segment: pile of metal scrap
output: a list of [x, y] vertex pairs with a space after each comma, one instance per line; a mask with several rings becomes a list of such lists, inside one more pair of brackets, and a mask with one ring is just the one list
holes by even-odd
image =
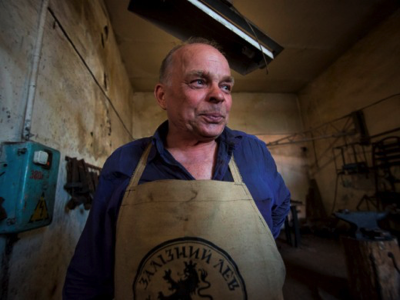
[[71, 199], [68, 201], [67, 206], [70, 209], [75, 209], [78, 205], [83, 205], [86, 210], [90, 209], [94, 194], [96, 189], [101, 168], [86, 163], [83, 159], [79, 160], [75, 158], [66, 157], [67, 165], [67, 182], [64, 187], [67, 192], [71, 195]]

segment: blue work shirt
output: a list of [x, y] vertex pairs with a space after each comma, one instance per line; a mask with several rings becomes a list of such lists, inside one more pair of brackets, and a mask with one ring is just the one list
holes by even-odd
[[[139, 184], [152, 181], [165, 179], [196, 180], [164, 147], [164, 143], [168, 130], [168, 122], [164, 122], [157, 130], [153, 137], [145, 138], [131, 142], [119, 148], [108, 158], [101, 173], [96, 193], [88, 219], [68, 269], [63, 292], [63, 299], [112, 299], [114, 291], [113, 284], [116, 225], [120, 205], [131, 177], [146, 146], [152, 141], [153, 145], [146, 166]], [[229, 181], [234, 181], [228, 167], [230, 159], [233, 154], [241, 175], [255, 202], [275, 238], [279, 233], [290, 206], [290, 194], [278, 172], [274, 161], [264, 142], [254, 136], [226, 128], [217, 140], [218, 144], [217, 158], [212, 180]]]

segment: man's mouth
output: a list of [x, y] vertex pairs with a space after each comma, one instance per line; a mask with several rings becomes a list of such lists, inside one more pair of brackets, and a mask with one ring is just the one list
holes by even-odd
[[201, 114], [200, 114], [207, 122], [212, 123], [220, 123], [225, 119], [225, 115], [224, 115], [220, 113], [203, 113]]

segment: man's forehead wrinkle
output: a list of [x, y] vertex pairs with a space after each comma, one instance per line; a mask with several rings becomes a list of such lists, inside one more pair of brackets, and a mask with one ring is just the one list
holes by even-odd
[[[208, 76], [212, 77], [213, 73], [208, 71], [200, 70], [194, 70], [187, 72], [187, 76], [200, 76], [204, 77]], [[225, 75], [227, 76], [222, 76], [222, 81], [225, 81], [234, 82], [234, 77], [229, 75]]]
[[[191, 65], [193, 62], [193, 58], [198, 52], [208, 48], [208, 55], [205, 59], [210, 62], [219, 64], [221, 66], [221, 70], [224, 70], [226, 64], [229, 69], [229, 64], [224, 56], [216, 49], [212, 47], [207, 45], [197, 44], [189, 44], [191, 45], [186, 45], [176, 51], [173, 56], [173, 59], [176, 70], [179, 69], [183, 72], [184, 77], [194, 76], [209, 77], [216, 77], [220, 78], [219, 81], [234, 82], [234, 78], [232, 77], [230, 73], [222, 74], [218, 72], [215, 75], [212, 70], [204, 69], [194, 69], [197, 68], [193, 65]], [[191, 67], [195, 67], [192, 70]]]
[[189, 71], [187, 74], [190, 76], [193, 75], [202, 76], [206, 74], [207, 75], [205, 71], [201, 70], [191, 70], [193, 71]]

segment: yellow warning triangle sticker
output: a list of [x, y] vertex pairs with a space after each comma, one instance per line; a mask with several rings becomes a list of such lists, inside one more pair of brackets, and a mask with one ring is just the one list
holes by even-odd
[[49, 218], [48, 211], [45, 199], [44, 198], [44, 192], [43, 192], [39, 201], [29, 221], [30, 223], [33, 222], [44, 220]]

